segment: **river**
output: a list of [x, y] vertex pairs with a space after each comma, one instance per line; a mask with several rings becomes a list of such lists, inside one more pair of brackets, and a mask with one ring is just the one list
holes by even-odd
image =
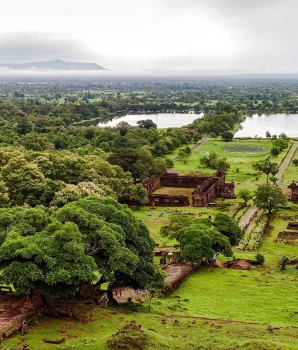
[[271, 135], [278, 135], [283, 132], [289, 137], [298, 137], [298, 114], [253, 114], [247, 116], [244, 122], [241, 123], [241, 128], [236, 132], [235, 137], [266, 137], [266, 132], [269, 131]]
[[97, 125], [101, 127], [112, 126], [116, 126], [120, 122], [126, 122], [133, 126], [137, 126], [137, 121], [149, 119], [153, 121], [157, 126], [159, 128], [179, 127], [190, 124], [196, 119], [203, 117], [203, 113], [199, 114], [187, 113], [183, 114], [177, 113], [159, 113], [157, 114], [143, 114], [129, 115], [123, 116], [118, 118], [116, 117], [110, 121], [104, 123], [100, 123]]

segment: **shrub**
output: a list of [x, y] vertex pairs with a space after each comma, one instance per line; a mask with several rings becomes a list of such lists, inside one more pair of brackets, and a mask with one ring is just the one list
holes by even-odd
[[262, 266], [264, 264], [265, 260], [265, 258], [263, 254], [258, 253], [255, 258], [256, 258], [256, 259]]
[[148, 337], [141, 328], [141, 327], [130, 323], [127, 324], [121, 329], [114, 334], [113, 334], [111, 338], [107, 340], [107, 345], [108, 343], [109, 348], [117, 350], [118, 349], [130, 350], [131, 349], [143, 349], [145, 345], [146, 345], [148, 341]]

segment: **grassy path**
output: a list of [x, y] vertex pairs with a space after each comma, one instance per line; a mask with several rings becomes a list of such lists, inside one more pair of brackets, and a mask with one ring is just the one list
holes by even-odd
[[298, 142], [294, 140], [290, 149], [280, 165], [278, 173], [276, 175], [277, 178], [281, 179], [279, 182], [280, 184], [282, 181], [282, 178], [285, 171], [289, 165], [293, 157], [294, 156], [298, 146]]
[[[208, 138], [209, 135], [205, 135], [197, 144], [192, 147], [191, 146], [191, 151], [195, 150], [196, 149], [200, 146], [209, 139]], [[179, 155], [176, 156], [171, 159], [174, 161], [178, 159], [179, 157]]]
[[248, 227], [248, 226], [250, 222], [252, 217], [254, 217], [258, 209], [256, 206], [252, 206], [244, 215], [242, 219], [241, 219], [239, 223], [239, 227], [242, 229]]

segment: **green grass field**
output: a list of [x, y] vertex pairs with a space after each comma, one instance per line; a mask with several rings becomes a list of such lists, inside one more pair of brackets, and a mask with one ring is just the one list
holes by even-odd
[[[226, 181], [234, 180], [236, 184], [235, 193], [237, 194], [241, 188], [246, 188], [253, 191], [258, 183], [263, 183], [267, 180], [264, 174], [259, 174], [251, 168], [253, 163], [259, 161], [264, 160], [266, 156], [270, 154], [271, 144], [271, 140], [259, 140], [255, 139], [243, 140], [236, 139], [230, 142], [225, 142], [220, 140], [210, 139], [201, 146], [194, 150], [189, 157], [184, 160], [177, 159], [174, 163], [174, 169], [178, 171], [181, 174], [188, 174], [195, 171], [203, 173], [207, 175], [212, 175], [217, 171], [202, 166], [200, 163], [200, 159], [205, 155], [212, 151], [217, 153], [220, 158], [227, 158], [231, 168], [227, 172]], [[270, 158], [272, 162], [280, 163], [288, 150], [284, 150], [277, 158]], [[178, 153], [178, 151], [167, 157], [171, 158]]]

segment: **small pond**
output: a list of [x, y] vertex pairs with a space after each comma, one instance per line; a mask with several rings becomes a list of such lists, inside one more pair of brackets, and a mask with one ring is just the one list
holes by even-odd
[[128, 115], [117, 118], [116, 116], [113, 120], [103, 123], [99, 123], [98, 126], [103, 127], [107, 126], [111, 126], [111, 127], [115, 126], [120, 122], [126, 122], [133, 126], [137, 126], [137, 121], [149, 119], [153, 121], [157, 126], [159, 128], [179, 127], [190, 124], [196, 119], [203, 117], [203, 113], [199, 114], [187, 113], [183, 114], [177, 113], [160, 113], [156, 114], [142, 114]]
[[229, 153], [237, 153], [252, 154], [256, 154], [261, 152], [265, 149], [264, 148], [263, 146], [247, 145], [240, 145], [242, 144], [236, 145], [232, 145], [232, 144], [230, 145], [226, 145], [222, 147], [222, 151]]

